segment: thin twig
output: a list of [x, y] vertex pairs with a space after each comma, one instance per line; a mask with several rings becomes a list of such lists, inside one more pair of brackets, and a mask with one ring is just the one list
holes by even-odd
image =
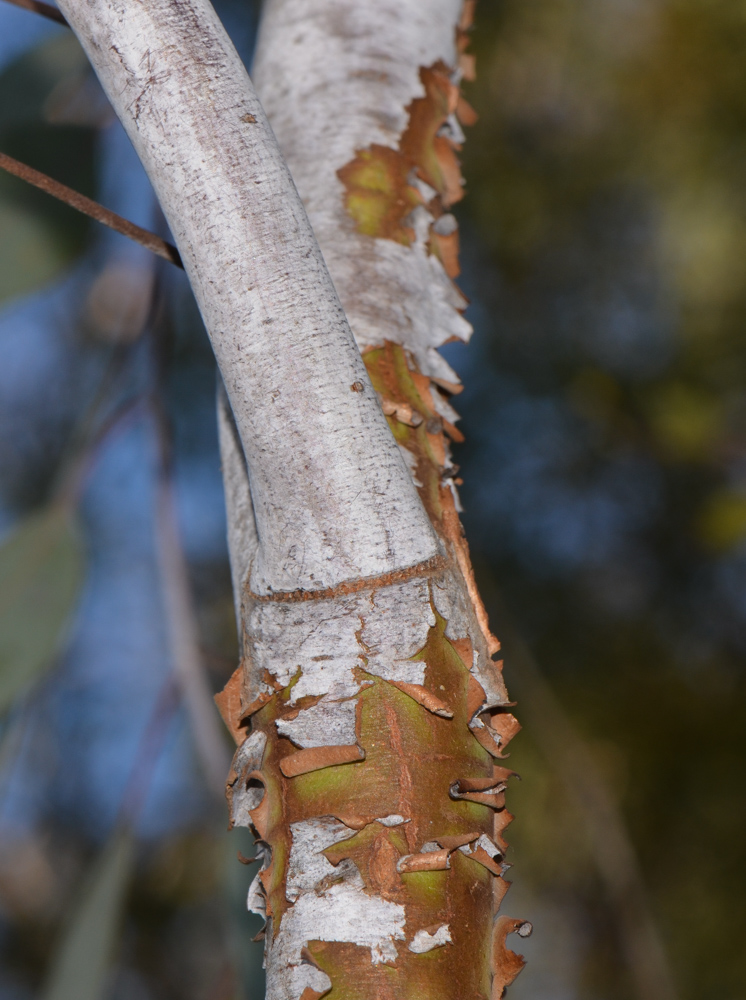
[[55, 501], [71, 509], [77, 506], [87, 482], [89, 473], [96, 462], [102, 445], [109, 444], [114, 431], [121, 433], [137, 414], [144, 403], [144, 398], [140, 395], [134, 395], [121, 403], [102, 423], [91, 435], [76, 457], [70, 461], [59, 481], [55, 494]]
[[223, 805], [224, 784], [230, 763], [229, 754], [202, 662], [196, 618], [187, 565], [178, 527], [172, 468], [169, 427], [161, 400], [154, 394], [152, 407], [159, 446], [160, 464], [156, 494], [156, 541], [160, 566], [166, 623], [175, 675], [181, 687], [183, 700], [191, 721], [196, 751], [211, 795]]
[[177, 248], [148, 230], [138, 226], [67, 186], [5, 154], [0, 152], [0, 168], [40, 189], [71, 207], [116, 231], [177, 266], [184, 268]]
[[211, 795], [224, 806], [224, 784], [230, 763], [230, 755], [208, 681], [201, 652], [196, 611], [187, 562], [180, 533], [174, 483], [173, 448], [171, 424], [164, 404], [167, 330], [162, 313], [155, 316], [152, 325], [152, 340], [153, 388], [150, 401], [158, 447], [158, 469], [156, 491], [155, 533], [161, 576], [165, 615], [174, 672], [181, 686], [183, 701], [191, 722], [196, 752]]
[[169, 673], [162, 685], [153, 705], [135, 754], [119, 808], [118, 825], [134, 828], [141, 813], [152, 782], [153, 773], [160, 757], [171, 721], [180, 703], [180, 693], [178, 681], [173, 673]]
[[67, 21], [59, 9], [52, 5], [39, 0], [6, 0], [6, 2], [16, 6], [38, 14], [65, 26], [69, 26]]
[[91, 447], [96, 448], [100, 442], [101, 434], [96, 429], [97, 423], [110, 399], [115, 396], [118, 382], [132, 353], [120, 345], [114, 345], [110, 352], [103, 372], [90, 400], [84, 404], [83, 410], [73, 426], [69, 437], [62, 447], [50, 490], [50, 495], [77, 504], [80, 498], [78, 489], [71, 486], [72, 482], [80, 483], [78, 467], [89, 461], [84, 455]]

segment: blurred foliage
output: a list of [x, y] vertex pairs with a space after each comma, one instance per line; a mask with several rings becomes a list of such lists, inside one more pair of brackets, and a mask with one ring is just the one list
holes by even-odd
[[[54, 124], [50, 119], [50, 107], [54, 107], [55, 97], [86, 73], [87, 61], [75, 39], [68, 33], [44, 43], [10, 64], [0, 75], [0, 150], [90, 196], [94, 195], [94, 130], [90, 127]], [[90, 232], [90, 221], [40, 191], [6, 174], [0, 174], [0, 301], [38, 288], [58, 275], [85, 248]]]
[[6, 711], [18, 697], [25, 693], [45, 668], [49, 667], [59, 648], [61, 636], [78, 598], [83, 579], [83, 561], [80, 536], [73, 523], [70, 510], [61, 505], [52, 505], [25, 518], [0, 545], [0, 714]]
[[42, 993], [43, 1000], [97, 1000], [101, 996], [118, 935], [118, 926], [129, 881], [132, 874], [135, 841], [131, 830], [123, 826], [115, 830], [100, 856], [91, 868], [76, 904], [71, 907], [64, 934], [52, 963], [48, 981]]

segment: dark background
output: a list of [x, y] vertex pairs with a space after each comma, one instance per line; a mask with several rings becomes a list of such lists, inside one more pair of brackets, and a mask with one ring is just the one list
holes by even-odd
[[[480, 115], [462, 153], [468, 196], [457, 208], [462, 234], [462, 288], [471, 299], [472, 343], [444, 348], [466, 385], [456, 402], [467, 439], [454, 456], [462, 469], [466, 529], [495, 630], [506, 639], [506, 675], [525, 727], [510, 749], [521, 779], [510, 791], [513, 886], [503, 910], [534, 921], [535, 936], [520, 945], [531, 961], [510, 992], [514, 1000], [666, 1000], [642, 966], [661, 967], [661, 947], [680, 1000], [746, 1000], [744, 782], [746, 595], [746, 7], [729, 0], [481, 0], [473, 40], [479, 79], [464, 90]], [[221, 1000], [261, 996], [260, 946], [245, 947], [259, 925], [242, 910], [251, 871], [235, 862], [236, 850], [252, 851], [242, 834], [224, 835], [225, 814], [207, 793], [183, 711], [161, 711], [171, 670], [153, 523], [160, 443], [147, 398], [165, 398], [176, 441], [172, 474], [210, 684], [217, 691], [236, 666], [236, 645], [214, 415], [215, 370], [209, 347], [183, 277], [20, 182], [0, 175], [0, 531], [7, 533], [59, 497], [71, 469], [83, 469], [74, 502], [78, 548], [60, 556], [71, 614], [39, 673], [5, 708], [0, 739], [0, 999]], [[146, 180], [88, 73], [76, 41], [64, 30], [4, 4], [0, 9], [0, 147], [149, 228], [163, 227]], [[103, 961], [100, 989], [59, 980], [60, 952], [84, 912], [113, 923], [109, 938], [77, 953], [76, 968]], [[248, 61], [256, 19], [254, 5], [226, 0], [216, 6]], [[140, 783], [134, 854], [125, 864], [112, 838], [132, 783]], [[37, 638], [56, 626], [39, 603], [23, 627]], [[156, 733], [153, 772], [133, 774], [139, 750]], [[122, 877], [101, 860], [117, 855]]]

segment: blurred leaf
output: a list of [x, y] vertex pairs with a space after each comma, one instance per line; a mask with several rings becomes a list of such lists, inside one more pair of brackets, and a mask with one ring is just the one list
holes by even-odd
[[52, 91], [62, 83], [85, 71], [88, 66], [88, 61], [73, 32], [66, 32], [56, 37], [45, 41], [7, 66], [0, 75], [0, 94], [7, 98], [0, 103], [0, 129], [4, 130], [16, 125], [43, 121], [45, 103]]
[[654, 433], [667, 456], [675, 461], [704, 460], [711, 456], [714, 443], [722, 431], [724, 414], [722, 400], [701, 388], [675, 382], [658, 388], [650, 404], [650, 419]]
[[70, 253], [57, 241], [55, 227], [50, 220], [26, 206], [11, 203], [0, 187], [0, 278], [0, 301], [12, 297], [20, 296], [41, 286], [54, 278], [70, 260]]
[[619, 385], [608, 373], [596, 368], [584, 367], [574, 377], [568, 388], [568, 400], [575, 410], [588, 419], [598, 423], [604, 424], [611, 421], [620, 403], [621, 393]]
[[[90, 196], [95, 196], [94, 128], [51, 124], [45, 111], [47, 103], [86, 71], [87, 61], [74, 35], [70, 31], [38, 46], [9, 65], [0, 75], [0, 149]], [[89, 220], [42, 192], [19, 180], [0, 172], [0, 300], [24, 294], [52, 280], [85, 249], [92, 230]]]
[[50, 663], [58, 648], [61, 634], [77, 600], [83, 577], [83, 558], [81, 544], [69, 511], [58, 506], [51, 506], [26, 518], [0, 546], [0, 712], [6, 709], [12, 702]]
[[746, 495], [730, 490], [722, 490], [710, 496], [700, 514], [698, 521], [698, 535], [707, 547], [716, 551], [726, 551], [746, 538]]
[[111, 837], [103, 852], [93, 865], [76, 905], [72, 911], [58, 950], [54, 958], [46, 986], [42, 993], [42, 1000], [99, 1000], [111, 960], [126, 891], [133, 867], [134, 853], [134, 838], [129, 828], [119, 828]]

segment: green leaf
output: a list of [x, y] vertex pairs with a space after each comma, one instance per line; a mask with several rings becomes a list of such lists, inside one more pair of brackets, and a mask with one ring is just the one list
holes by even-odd
[[103, 852], [92, 866], [77, 903], [71, 913], [42, 995], [42, 1000], [100, 1000], [115, 946], [126, 891], [133, 870], [134, 854], [134, 838], [129, 828], [120, 828], [112, 835]]
[[0, 712], [4, 711], [52, 662], [68, 619], [76, 604], [83, 578], [83, 560], [81, 543], [69, 511], [58, 506], [51, 506], [26, 518], [0, 546]]

